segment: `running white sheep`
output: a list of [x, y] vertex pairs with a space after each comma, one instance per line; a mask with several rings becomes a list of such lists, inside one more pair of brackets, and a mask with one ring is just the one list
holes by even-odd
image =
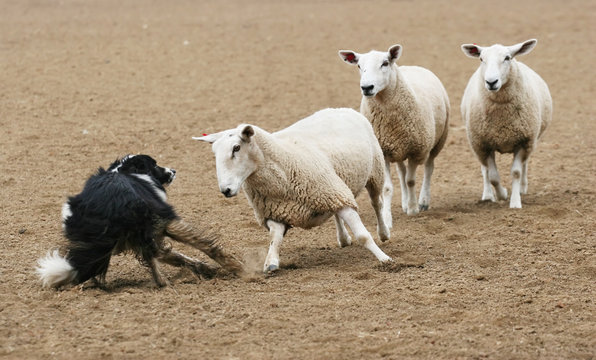
[[351, 239], [343, 222], [351, 229], [357, 241], [361, 242], [382, 262], [392, 261], [376, 244], [359, 217], [355, 198], [364, 187], [368, 190], [378, 222], [377, 229], [382, 242], [390, 238], [390, 229], [383, 214], [391, 215], [383, 201], [383, 154], [367, 119], [353, 109], [324, 109], [278, 132], [270, 133], [256, 126], [244, 124], [218, 133], [192, 138], [210, 143], [215, 156], [217, 177], [220, 190], [226, 197], [236, 196], [241, 187], [255, 212], [256, 220], [270, 232], [271, 242], [263, 269], [265, 273], [279, 269], [279, 249], [286, 231], [292, 227], [309, 228], [320, 225], [331, 216], [335, 217], [339, 245], [343, 247], [351, 244]]
[[[527, 174], [528, 159], [539, 139], [552, 119], [552, 99], [547, 85], [543, 79], [529, 67], [515, 59], [516, 56], [527, 54], [535, 47], [537, 40], [532, 39], [512, 46], [494, 45], [487, 47], [481, 47], [474, 44], [465, 44], [460, 47], [467, 56], [480, 59], [481, 65], [471, 77], [463, 95], [461, 106], [462, 117], [466, 123], [468, 138], [472, 148], [481, 163], [481, 168], [484, 186], [482, 200], [506, 200], [508, 196], [507, 191], [501, 184], [495, 160], [495, 152], [515, 154], [511, 170], [512, 183], [510, 203], [510, 208], [522, 208], [521, 194], [526, 194], [528, 185]], [[496, 199], [491, 186], [496, 189]]]
[[[430, 186], [432, 173], [434, 169], [434, 160], [444, 146], [447, 137], [450, 105], [447, 93], [440, 80], [429, 70], [416, 66], [397, 66], [396, 61], [402, 54], [402, 45], [392, 45], [387, 52], [371, 51], [365, 54], [360, 54], [350, 50], [339, 50], [340, 57], [349, 64], [357, 65], [360, 71], [360, 86], [363, 95], [360, 110], [371, 122], [384, 154], [386, 166], [385, 171], [385, 193], [390, 203], [393, 190], [390, 173], [390, 163], [396, 163], [400, 181], [402, 197], [402, 210], [409, 215], [415, 215], [421, 210], [429, 210], [431, 197]], [[415, 186], [416, 168], [424, 162], [424, 175], [418, 204], [416, 199]]]

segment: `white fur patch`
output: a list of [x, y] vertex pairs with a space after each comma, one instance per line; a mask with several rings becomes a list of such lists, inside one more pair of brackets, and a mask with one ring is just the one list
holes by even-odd
[[120, 164], [110, 171], [113, 172], [119, 172], [119, 168], [128, 160], [136, 156], [137, 155], [126, 155], [120, 162]]
[[70, 216], [72, 216], [72, 212], [68, 203], [69, 202], [65, 202], [62, 207], [62, 226], [63, 230], [65, 227], [65, 223]]
[[157, 195], [159, 196], [161, 200], [165, 202], [167, 201], [167, 197], [165, 192], [157, 187], [151, 177], [145, 174], [131, 174], [134, 176], [150, 184], [154, 189]]
[[67, 260], [59, 255], [58, 250], [51, 251], [53, 252], [48, 252], [44, 258], [38, 259], [38, 265], [36, 271], [40, 278], [43, 287], [56, 287], [71, 282], [75, 279], [77, 272]]

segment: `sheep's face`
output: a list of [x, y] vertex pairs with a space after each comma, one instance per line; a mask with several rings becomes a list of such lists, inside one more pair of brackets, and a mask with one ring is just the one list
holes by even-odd
[[358, 66], [360, 73], [360, 86], [363, 96], [369, 97], [373, 97], [377, 94], [382, 91], [391, 83], [393, 74], [393, 66], [395, 62], [401, 55], [401, 45], [393, 45], [387, 52], [371, 51], [365, 54], [361, 54], [348, 50], [343, 50], [339, 51], [339, 57], [349, 64]]
[[472, 44], [466, 44], [462, 45], [462, 51], [469, 57], [479, 58], [481, 62], [480, 69], [480, 74], [483, 80], [485, 89], [491, 92], [497, 92], [507, 83], [513, 61], [515, 56], [525, 54], [531, 51], [536, 44], [536, 40], [532, 39], [512, 46], [505, 46], [497, 44], [487, 47], [482, 47]]
[[257, 168], [256, 146], [251, 139], [254, 134], [254, 128], [250, 125], [240, 125], [238, 128], [200, 137], [193, 137], [193, 139], [207, 142], [212, 144], [212, 149], [215, 155], [216, 161], [216, 170], [219, 188], [222, 193], [227, 197], [232, 197], [237, 195], [243, 183]]

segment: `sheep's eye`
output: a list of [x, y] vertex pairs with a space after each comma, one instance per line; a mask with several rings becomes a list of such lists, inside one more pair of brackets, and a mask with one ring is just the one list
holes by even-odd
[[237, 144], [235, 145], [234, 145], [233, 149], [233, 153], [235, 153], [239, 151], [240, 150], [240, 146], [241, 145]]
[[504, 60], [505, 61], [510, 61], [511, 59], [512, 58], [508, 55], [507, 55]]
[[483, 62], [483, 58], [479, 57], [481, 58], [479, 58], [481, 62]]
[[358, 69], [362, 69], [361, 68], [359, 64], [357, 65]]
[[382, 64], [382, 65], [380, 66], [385, 67], [389, 65], [389, 61], [385, 60]]

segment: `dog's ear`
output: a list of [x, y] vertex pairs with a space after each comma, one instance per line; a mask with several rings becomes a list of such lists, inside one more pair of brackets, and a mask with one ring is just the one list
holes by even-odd
[[203, 141], [211, 144], [218, 140], [218, 139], [222, 137], [224, 132], [218, 132], [220, 133], [208, 134], [202, 134], [202, 136], [198, 137], [192, 137], [193, 140]]

